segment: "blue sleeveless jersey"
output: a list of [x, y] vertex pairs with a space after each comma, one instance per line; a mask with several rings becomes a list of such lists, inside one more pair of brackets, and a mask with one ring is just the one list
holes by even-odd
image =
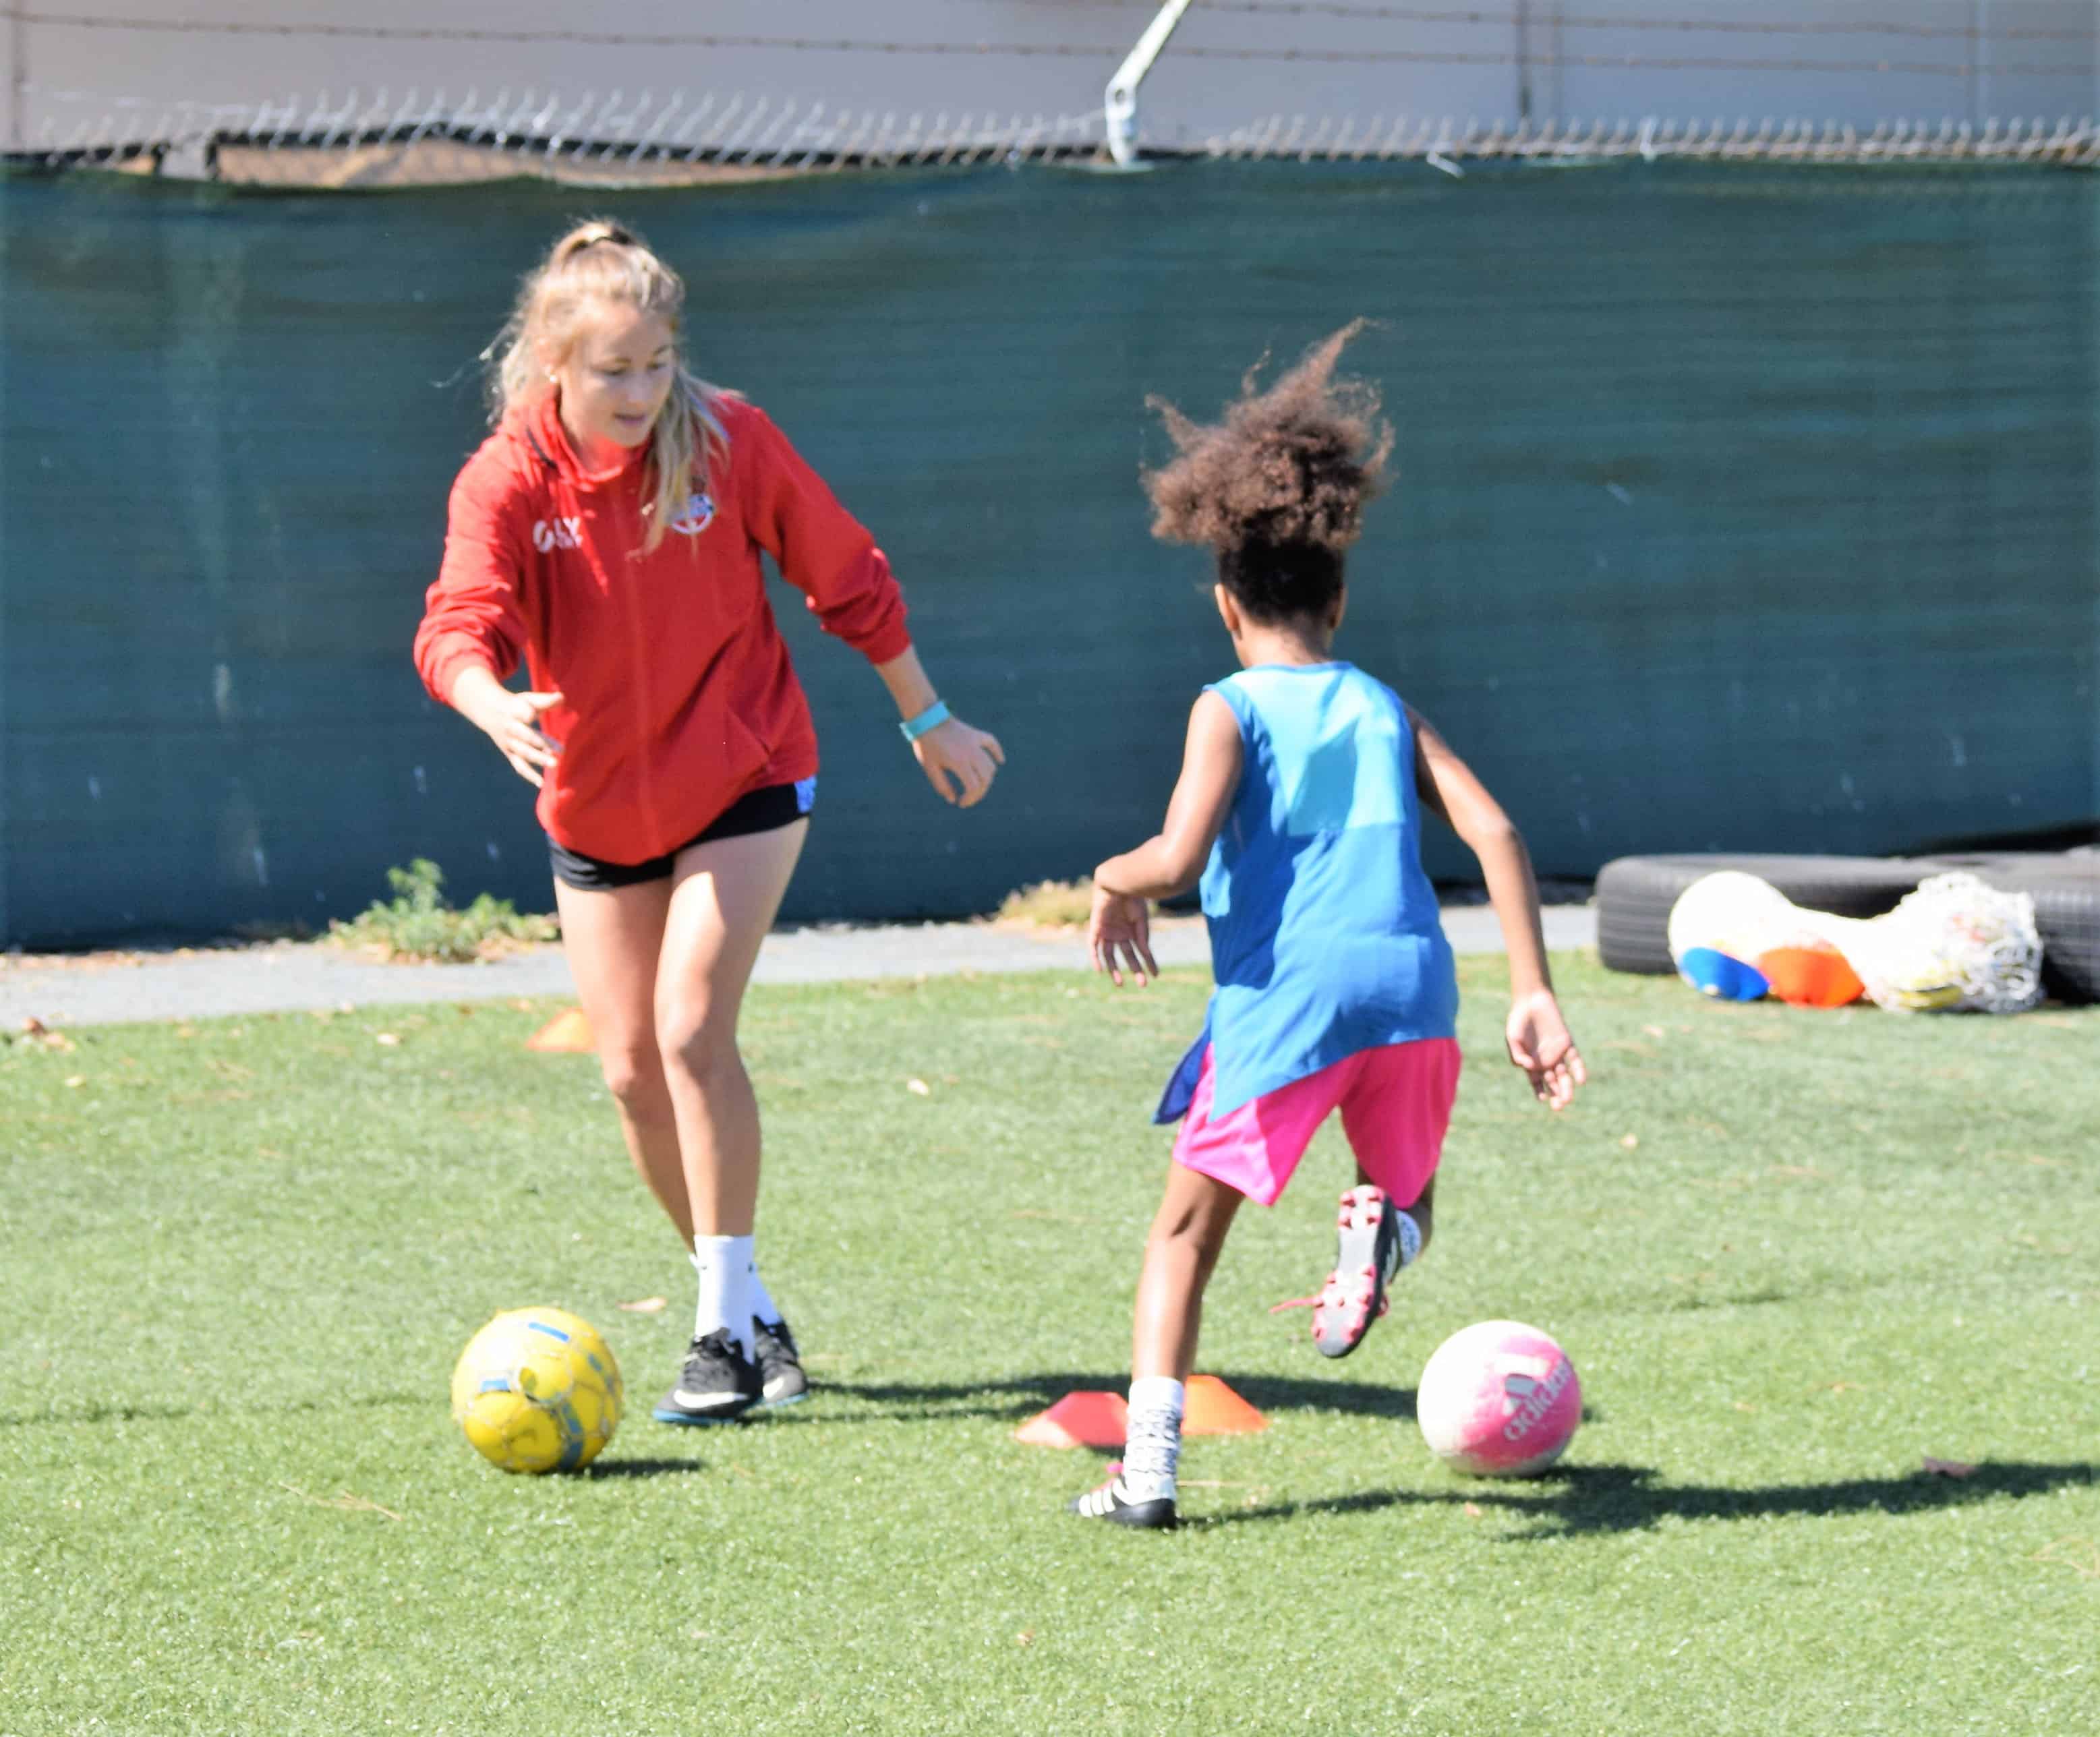
[[1421, 860], [1413, 733], [1405, 705], [1390, 689], [1348, 663], [1258, 666], [1211, 686], [1237, 716], [1244, 752], [1242, 779], [1200, 883], [1215, 981], [1204, 1029], [1171, 1078], [1154, 1120], [1171, 1122], [1187, 1111], [1207, 1044], [1213, 1050], [1213, 1118], [1365, 1049], [1454, 1034], [1458, 998], [1454, 959]]

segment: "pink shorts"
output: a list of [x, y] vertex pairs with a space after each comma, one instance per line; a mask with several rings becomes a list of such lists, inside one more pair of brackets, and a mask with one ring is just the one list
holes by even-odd
[[1345, 1136], [1364, 1172], [1403, 1207], [1414, 1203], [1436, 1170], [1454, 1103], [1461, 1065], [1456, 1040], [1436, 1038], [1362, 1051], [1248, 1102], [1217, 1121], [1210, 1118], [1214, 1069], [1207, 1048], [1192, 1099], [1172, 1151], [1175, 1162], [1223, 1183], [1262, 1206], [1273, 1204], [1290, 1179], [1313, 1135], [1333, 1110], [1340, 1109]]

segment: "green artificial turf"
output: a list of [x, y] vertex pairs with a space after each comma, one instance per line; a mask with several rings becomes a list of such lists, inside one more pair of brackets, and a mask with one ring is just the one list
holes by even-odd
[[[627, 1166], [592, 1059], [524, 1050], [555, 1004], [483, 1004], [94, 1029], [1, 1048], [0, 1733], [1092, 1732], [2089, 1734], [2100, 1727], [2100, 1234], [2093, 1078], [2100, 1009], [1995, 1021], [1728, 1006], [1564, 959], [1561, 987], [1593, 1078], [1573, 1110], [1551, 1117], [1499, 1057], [1500, 961], [1466, 962], [1467, 1063], [1429, 1254], [1400, 1282], [1392, 1314], [1346, 1364], [1313, 1355], [1304, 1315], [1266, 1312], [1323, 1277], [1347, 1155], [1330, 1128], [1277, 1210], [1244, 1213], [1211, 1290], [1202, 1361], [1268, 1412], [1266, 1434], [1190, 1443], [1180, 1533], [1141, 1535], [1076, 1521], [1060, 1505], [1098, 1476], [1099, 1457], [1018, 1445], [1014, 1426], [1070, 1388], [1121, 1387], [1140, 1249], [1167, 1159], [1149, 1110], [1202, 1003], [1194, 973], [1133, 994], [1078, 974], [753, 990], [745, 1031], [770, 1142], [759, 1246], [821, 1388], [807, 1404], [732, 1430], [674, 1432], [648, 1420], [690, 1328], [690, 1268]], [[506, 1478], [470, 1452], [447, 1413], [451, 1361], [490, 1312], [542, 1301], [575, 1308], [606, 1332], [628, 1377], [628, 1420], [587, 1475]], [[1525, 1484], [1462, 1480], [1431, 1460], [1412, 1419], [1412, 1388], [1430, 1351], [1465, 1323], [1506, 1315], [1547, 1328], [1577, 1361], [1589, 1415], [1561, 1471]]]

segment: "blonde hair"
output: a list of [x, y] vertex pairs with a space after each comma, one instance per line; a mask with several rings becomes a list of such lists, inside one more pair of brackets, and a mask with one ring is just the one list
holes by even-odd
[[728, 442], [717, 407], [733, 393], [699, 378], [686, 364], [681, 340], [685, 284], [637, 234], [615, 222], [598, 219], [580, 223], [556, 240], [545, 260], [524, 278], [510, 319], [483, 356], [488, 364], [492, 422], [543, 399], [553, 391], [548, 365], [567, 357], [576, 341], [582, 310], [593, 298], [623, 304], [663, 319], [673, 336], [674, 377], [672, 393], [651, 431], [645, 515], [650, 522], [643, 548], [654, 550], [692, 491], [707, 489], [712, 463], [727, 456]]

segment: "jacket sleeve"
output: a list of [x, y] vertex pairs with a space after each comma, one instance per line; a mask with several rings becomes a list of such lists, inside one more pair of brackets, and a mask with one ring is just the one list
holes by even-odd
[[439, 576], [426, 593], [426, 611], [414, 638], [414, 660], [427, 690], [438, 700], [449, 704], [453, 682], [465, 667], [478, 664], [506, 681], [518, 665], [527, 637], [518, 589], [525, 568], [518, 540], [520, 523], [500, 472], [470, 462], [457, 479], [451, 492], [444, 551]]
[[750, 534], [774, 560], [784, 580], [802, 592], [825, 632], [843, 639], [876, 664], [889, 661], [911, 647], [901, 588], [870, 532], [849, 514], [769, 417], [749, 404], [738, 404], [731, 421], [728, 467], [732, 484], [739, 491]]

